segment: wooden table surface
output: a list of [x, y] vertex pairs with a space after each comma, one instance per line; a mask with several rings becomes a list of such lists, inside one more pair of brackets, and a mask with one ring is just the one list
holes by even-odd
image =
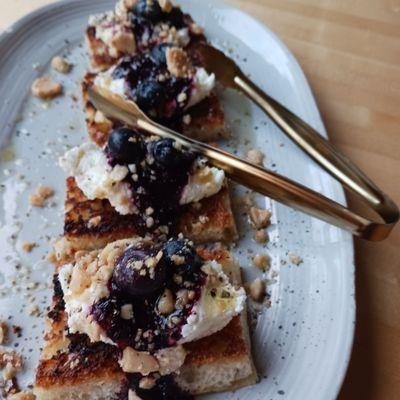
[[[400, 204], [400, 0], [229, 0], [229, 2], [252, 14], [265, 23], [282, 37], [302, 65], [318, 102], [324, 120], [332, 141]], [[356, 240], [357, 290], [357, 326], [353, 353], [348, 372], [339, 399], [344, 400], [396, 400], [400, 398], [400, 228], [398, 227], [387, 241], [377, 244]], [[52, 0], [0, 0], [0, 29], [5, 28], [19, 17], [40, 5], [47, 3]]]

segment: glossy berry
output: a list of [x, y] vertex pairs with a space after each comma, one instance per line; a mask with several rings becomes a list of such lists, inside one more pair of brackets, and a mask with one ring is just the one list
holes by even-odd
[[157, 22], [162, 19], [163, 14], [160, 6], [158, 0], [139, 0], [136, 5], [135, 8], [135, 14], [140, 17], [149, 20], [153, 22]]
[[116, 164], [134, 164], [140, 162], [144, 158], [145, 152], [145, 147], [139, 134], [127, 128], [114, 129], [110, 136], [106, 148], [106, 153]]
[[[154, 278], [147, 273], [145, 275], [141, 275], [139, 269], [135, 268], [135, 262], [143, 262], [150, 257], [154, 257], [158, 253], [158, 249], [154, 247], [137, 247], [133, 246], [126, 250], [125, 252], [119, 260], [112, 276], [112, 288], [125, 297], [138, 296], [147, 296], [151, 295], [158, 290], [163, 287], [166, 277], [166, 268], [163, 262], [161, 261], [156, 265]], [[143, 265], [143, 269], [148, 272], [149, 271], [147, 267]]]
[[162, 168], [170, 169], [187, 168], [188, 164], [191, 160], [191, 154], [182, 151], [177, 149], [174, 144], [175, 140], [166, 138], [152, 143], [150, 151], [157, 165]]
[[137, 104], [142, 110], [146, 111], [155, 107], [159, 104], [162, 99], [163, 95], [163, 87], [157, 82], [153, 80], [147, 81], [141, 83], [137, 86], [135, 95]]
[[153, 49], [151, 53], [151, 57], [153, 61], [157, 66], [161, 66], [166, 64], [166, 50], [171, 47], [171, 45], [167, 43], [163, 43], [158, 45]]
[[176, 255], [184, 258], [184, 263], [178, 267], [178, 270], [186, 275], [190, 275], [198, 272], [202, 264], [201, 260], [194, 249], [186, 242], [181, 240], [170, 239], [165, 245], [163, 251], [167, 266], [173, 266], [176, 270], [177, 267], [171, 259], [172, 255]]

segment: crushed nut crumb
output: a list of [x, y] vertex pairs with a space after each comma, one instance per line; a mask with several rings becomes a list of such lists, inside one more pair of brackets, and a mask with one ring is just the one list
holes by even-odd
[[20, 393], [15, 393], [10, 396], [7, 397], [7, 400], [35, 400], [36, 398], [36, 396], [31, 392], [18, 392]]
[[36, 247], [36, 243], [32, 242], [26, 242], [22, 244], [22, 249], [26, 252], [30, 252]]
[[66, 59], [60, 56], [56, 56], [52, 59], [51, 64], [52, 68], [57, 71], [61, 73], [66, 74], [71, 71], [71, 66]]
[[253, 264], [259, 269], [263, 271], [265, 271], [270, 267], [270, 263], [271, 261], [269, 255], [265, 254], [256, 254], [253, 259]]
[[268, 233], [263, 229], [259, 229], [261, 230], [257, 230], [254, 235], [254, 240], [258, 243], [263, 244], [268, 242]]
[[246, 159], [248, 161], [257, 165], [263, 165], [264, 156], [262, 152], [260, 150], [256, 149], [252, 149], [248, 151]]
[[288, 256], [289, 262], [297, 266], [303, 263], [303, 259], [298, 255], [294, 253], [290, 252], [289, 252]]
[[0, 344], [4, 344], [7, 340], [8, 338], [8, 326], [6, 322], [4, 321], [0, 321]]
[[168, 289], [165, 289], [164, 292], [160, 298], [157, 305], [158, 312], [163, 315], [166, 315], [171, 313], [174, 309], [174, 301], [172, 292]]
[[185, 78], [189, 77], [193, 70], [193, 67], [190, 59], [187, 53], [182, 49], [177, 47], [167, 48], [166, 54], [167, 66], [170, 73], [176, 77]]
[[42, 99], [47, 100], [53, 99], [61, 94], [63, 89], [61, 84], [54, 81], [49, 77], [41, 77], [34, 80], [31, 87], [31, 91], [33, 95]]
[[250, 222], [253, 227], [257, 229], [263, 229], [267, 227], [270, 223], [271, 216], [272, 216], [271, 212], [267, 210], [254, 207], [251, 207], [249, 211], [249, 216]]
[[254, 301], [261, 303], [263, 302], [266, 296], [266, 285], [264, 281], [259, 278], [257, 278], [249, 285], [248, 290], [251, 297]]
[[35, 207], [44, 207], [46, 200], [50, 198], [54, 195], [54, 190], [51, 188], [47, 186], [39, 185], [36, 190], [33, 194], [29, 196], [29, 204]]

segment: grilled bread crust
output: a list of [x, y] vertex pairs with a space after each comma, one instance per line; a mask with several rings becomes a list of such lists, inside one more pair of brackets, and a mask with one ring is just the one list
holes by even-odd
[[[137, 233], [133, 217], [119, 215], [107, 200], [88, 200], [77, 186], [74, 178], [70, 177], [67, 180], [67, 198], [65, 204], [64, 235], [74, 249], [90, 249], [103, 247], [109, 242], [133, 236]], [[182, 232], [186, 236], [198, 244], [206, 242], [231, 242], [237, 238], [237, 231], [231, 207], [228, 188], [224, 187], [220, 192], [211, 197], [202, 200], [196, 208], [192, 205], [184, 206], [180, 216], [177, 228], [178, 233]]]
[[[185, 117], [177, 121], [175, 129], [186, 136], [199, 140], [208, 142], [226, 138], [228, 134], [225, 122], [225, 115], [220, 101], [216, 93], [212, 92], [210, 95], [198, 104], [187, 110]], [[97, 110], [89, 100], [87, 89], [93, 84], [96, 74], [92, 73], [87, 73], [84, 78], [82, 84], [82, 93], [86, 118], [86, 123], [90, 138], [99, 146], [102, 147], [106, 144], [112, 129], [122, 126], [119, 122], [110, 120], [100, 113]], [[186, 123], [182, 121], [185, 119]]]
[[[60, 296], [56, 290], [53, 299], [52, 309], [48, 315], [44, 346], [41, 359], [36, 372], [35, 393], [40, 400], [71, 399], [109, 399], [118, 398], [119, 392], [123, 390], [126, 383], [125, 376], [118, 364], [118, 351], [116, 347], [101, 343], [90, 344], [84, 335], [66, 336], [66, 316]], [[230, 390], [256, 383], [258, 379], [252, 360], [245, 312], [240, 316], [236, 317], [222, 330], [209, 337], [185, 345], [188, 354], [177, 381], [178, 385], [193, 394], [199, 394], [217, 391]], [[199, 254], [205, 259], [218, 260], [233, 283], [241, 282], [239, 265], [233, 261], [228, 251], [223, 249], [211, 251], [199, 248]], [[57, 263], [56, 270], [65, 263], [73, 259]], [[232, 371], [227, 376], [226, 371]]]

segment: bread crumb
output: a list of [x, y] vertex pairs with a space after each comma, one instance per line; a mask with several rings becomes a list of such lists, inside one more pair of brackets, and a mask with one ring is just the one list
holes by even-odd
[[7, 400], [35, 400], [36, 398], [36, 396], [31, 392], [20, 392], [18, 393], [12, 394], [11, 396], [7, 397]]
[[0, 344], [4, 344], [7, 340], [8, 338], [8, 326], [6, 322], [4, 321], [0, 321]]
[[253, 264], [259, 269], [263, 271], [266, 271], [268, 268], [269, 270], [271, 260], [268, 254], [256, 254], [253, 259]]
[[144, 377], [140, 380], [139, 384], [139, 388], [146, 390], [152, 389], [155, 385], [156, 384], [156, 380], [154, 377], [150, 376], [146, 377]]
[[36, 243], [32, 242], [26, 242], [22, 244], [22, 248], [24, 251], [29, 253], [30, 252], [37, 246]]
[[64, 58], [60, 56], [56, 56], [52, 59], [51, 63], [51, 67], [55, 70], [61, 73], [66, 74], [70, 72], [71, 68], [71, 64]]
[[251, 297], [254, 301], [261, 303], [263, 302], [266, 296], [266, 285], [264, 281], [259, 278], [257, 278], [249, 285], [248, 290]]
[[39, 185], [36, 190], [31, 196], [30, 194], [29, 201], [29, 202], [31, 206], [43, 208], [46, 200], [54, 195], [54, 190], [51, 188], [47, 186]]
[[31, 87], [31, 91], [33, 95], [42, 99], [47, 100], [53, 99], [61, 94], [63, 89], [61, 84], [54, 81], [49, 77], [41, 77], [34, 80]]
[[254, 239], [257, 243], [264, 244], [268, 242], [268, 234], [264, 229], [260, 229], [256, 231], [254, 235]]
[[192, 64], [190, 59], [187, 53], [182, 49], [177, 47], [167, 48], [166, 54], [167, 66], [170, 73], [175, 76], [181, 78], [186, 78], [190, 76], [193, 70]]
[[32, 316], [39, 316], [40, 312], [38, 306], [34, 303], [30, 303], [26, 308], [27, 313]]
[[173, 6], [170, 0], [158, 0], [158, 2], [162, 10], [163, 11], [167, 13], [171, 12], [173, 8]]
[[251, 207], [249, 211], [249, 217], [251, 225], [258, 230], [266, 228], [270, 223], [271, 216], [272, 216], [271, 212], [267, 210], [254, 207]]
[[246, 159], [248, 161], [257, 165], [263, 165], [264, 156], [262, 152], [260, 150], [256, 149], [252, 149], [248, 151]]
[[298, 255], [291, 252], [289, 252], [288, 256], [289, 262], [297, 266], [303, 263], [303, 259], [299, 256]]
[[135, 391], [134, 391], [130, 389], [129, 388], [128, 396], [128, 400], [142, 400], [141, 398], [136, 395]]

